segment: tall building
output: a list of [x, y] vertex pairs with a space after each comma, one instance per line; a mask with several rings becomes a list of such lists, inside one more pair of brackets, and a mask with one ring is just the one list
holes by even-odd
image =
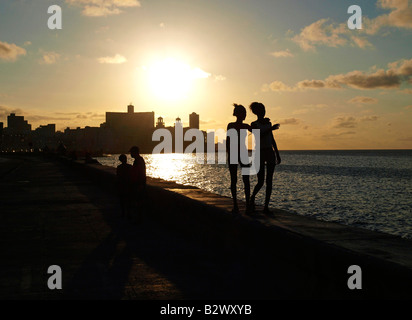
[[152, 143], [151, 139], [155, 123], [155, 112], [134, 112], [134, 106], [130, 104], [127, 108], [127, 112], [106, 112], [106, 121], [105, 128], [110, 131], [113, 138], [113, 146], [110, 147], [114, 151], [125, 152], [133, 145], [138, 145], [142, 151], [143, 150], [150, 147]]
[[199, 129], [199, 115], [194, 112], [193, 113], [189, 115], [189, 127], [192, 128]]
[[29, 134], [31, 131], [31, 126], [32, 125], [28, 124], [27, 120], [24, 120], [24, 116], [16, 116], [15, 113], [11, 113], [7, 118], [7, 133], [10, 134]]

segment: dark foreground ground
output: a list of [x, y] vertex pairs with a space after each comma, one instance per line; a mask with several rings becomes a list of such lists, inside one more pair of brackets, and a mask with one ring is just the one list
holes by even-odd
[[[20, 158], [0, 163], [0, 252], [1, 256], [0, 277], [0, 299], [213, 299], [265, 299], [282, 298], [299, 295], [289, 289], [279, 276], [284, 270], [269, 270], [248, 257], [235, 256], [224, 250], [209, 249], [147, 219], [140, 224], [133, 224], [119, 217], [119, 209], [117, 197], [59, 162], [47, 161], [37, 158]], [[61, 266], [63, 274], [63, 290], [49, 290], [47, 286], [47, 268], [52, 265]]]
[[[388, 235], [308, 218], [277, 210], [271, 219], [260, 214], [255, 218], [230, 216], [231, 200], [190, 186], [183, 186], [157, 179], [149, 179], [145, 217], [140, 223], [121, 218], [119, 202], [114, 187], [114, 168], [33, 156], [9, 156], [7, 161], [0, 161], [0, 299], [142, 299], [146, 300], [197, 299], [295, 299], [299, 298], [322, 299], [340, 298], [349, 299], [412, 299], [412, 254], [410, 250], [412, 242]], [[352, 265], [362, 266], [362, 290], [348, 289], [348, 268]], [[51, 265], [61, 266], [63, 285], [62, 290], [50, 290], [47, 285], [50, 275], [47, 271]]]

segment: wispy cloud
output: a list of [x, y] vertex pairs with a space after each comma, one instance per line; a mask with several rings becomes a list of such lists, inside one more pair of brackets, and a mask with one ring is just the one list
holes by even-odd
[[334, 133], [330, 133], [322, 135], [322, 138], [327, 140], [332, 139], [336, 139], [345, 137], [349, 135], [354, 135], [357, 133], [354, 131], [344, 131], [346, 132]]
[[110, 57], [110, 56], [98, 58], [98, 62], [102, 64], [121, 64], [127, 62], [127, 59], [123, 56], [119, 54], [114, 55], [116, 56]]
[[5, 42], [0, 42], [0, 60], [11, 61], [16, 61], [18, 57], [22, 55], [26, 55], [27, 51], [25, 49], [18, 46], [14, 44], [10, 44]]
[[371, 122], [376, 121], [380, 118], [377, 116], [366, 116], [364, 117], [363, 117], [359, 120], [362, 122]]
[[370, 97], [361, 96], [357, 96], [349, 100], [348, 103], [355, 104], [374, 104], [378, 102], [378, 99]]
[[278, 122], [282, 125], [298, 125], [302, 122], [299, 119], [295, 118], [289, 118], [281, 120]]
[[287, 50], [279, 51], [278, 51], [270, 53], [271, 55], [277, 58], [286, 57], [293, 57], [295, 56], [291, 53], [289, 49], [285, 49]]
[[335, 125], [334, 123], [333, 128], [354, 128], [357, 126], [357, 122], [355, 118], [351, 116], [347, 116], [349, 117], [339, 117], [334, 119]]
[[12, 108], [5, 106], [1, 106], [0, 104], [0, 119], [4, 119], [5, 118], [11, 113], [21, 114], [23, 111], [21, 109], [17, 108]]
[[137, 0], [66, 0], [67, 4], [78, 6], [82, 8], [82, 13], [84, 16], [95, 17], [100, 17], [112, 15], [117, 15], [123, 12], [121, 9], [123, 8], [140, 7], [141, 3]]
[[58, 61], [61, 55], [55, 52], [44, 52], [42, 56], [42, 59], [38, 62], [41, 64], [48, 64], [46, 65], [54, 64]]
[[270, 84], [263, 84], [262, 91], [266, 92], [270, 91], [281, 92], [283, 91], [290, 92], [307, 89], [341, 89], [348, 87], [361, 90], [372, 89], [391, 89], [398, 88], [402, 85], [400, 84], [409, 82], [412, 75], [412, 59], [407, 60], [402, 59], [388, 64], [387, 69], [379, 69], [373, 72], [366, 72], [357, 70], [344, 74], [331, 75], [325, 79], [320, 79], [304, 80], [299, 82], [294, 86], [289, 86], [278, 80], [276, 80]]

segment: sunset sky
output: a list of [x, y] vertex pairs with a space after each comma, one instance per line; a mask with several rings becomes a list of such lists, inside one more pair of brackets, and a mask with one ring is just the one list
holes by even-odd
[[[155, 111], [156, 117], [163, 116], [167, 125], [171, 125], [179, 115], [187, 126], [190, 112], [200, 113], [201, 129], [219, 129], [234, 121], [232, 103], [247, 105], [254, 101], [264, 102], [272, 122], [282, 124], [276, 135], [279, 149], [373, 149], [412, 148], [412, 0], [402, 0], [177, 0], [1, 0], [0, 5], [0, 122], [5, 122], [10, 111], [24, 116], [35, 129], [40, 125], [56, 123], [58, 131], [68, 127], [100, 126], [106, 111], [124, 111], [131, 101], [135, 106], [135, 111]], [[348, 6], [358, 4], [363, 10], [363, 30], [350, 30], [347, 26]], [[61, 5], [63, 18], [63, 30], [48, 30], [49, 5]], [[254, 116], [249, 112], [246, 122], [254, 121]]]

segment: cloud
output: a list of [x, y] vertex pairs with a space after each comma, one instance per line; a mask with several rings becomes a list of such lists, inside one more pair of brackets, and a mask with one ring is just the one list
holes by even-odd
[[357, 122], [355, 118], [351, 116], [347, 117], [339, 117], [334, 119], [335, 125], [334, 123], [333, 128], [354, 128], [357, 126]]
[[354, 135], [357, 133], [353, 131], [346, 131], [344, 132], [338, 133], [334, 133], [326, 134], [322, 135], [322, 138], [325, 139], [330, 139], [341, 138], [343, 136], [350, 135]]
[[[408, 60], [403, 59], [388, 64], [387, 69], [380, 69], [373, 72], [366, 72], [357, 70], [344, 74], [332, 75], [323, 80], [304, 80], [299, 82], [293, 87], [288, 86], [282, 82], [277, 80], [271, 83], [270, 85], [264, 84], [262, 88], [262, 92], [275, 91], [289, 91], [287, 92], [309, 89], [322, 89], [326, 88], [331, 89], [341, 89], [345, 87], [348, 87], [361, 90], [372, 89], [390, 89], [399, 88], [402, 83], [411, 81], [412, 74], [412, 59]], [[409, 93], [407, 90], [403, 93]]]
[[354, 43], [358, 47], [363, 49], [369, 47], [373, 47], [373, 46], [369, 41], [362, 37], [360, 37], [352, 36], [351, 39]]
[[117, 54], [113, 57], [104, 57], [98, 58], [98, 62], [102, 64], [121, 64], [126, 62], [127, 60], [125, 57], [119, 54]]
[[387, 72], [383, 70], [379, 70], [372, 74], [367, 74], [361, 71], [356, 71], [350, 72], [346, 74], [335, 75], [328, 78], [332, 83], [336, 83], [346, 85], [350, 87], [360, 89], [391, 88], [395, 88], [400, 86], [401, 82], [400, 78], [395, 74]]
[[57, 121], [68, 120], [72, 120], [72, 118], [66, 117], [57, 117], [38, 115], [25, 115], [25, 119], [29, 121], [30, 122], [49, 121]]
[[[321, 19], [301, 29], [300, 33], [290, 39], [295, 42], [305, 51], [315, 51], [317, 46], [321, 45], [336, 48], [350, 44], [361, 48], [374, 47], [365, 37], [359, 36], [354, 36], [352, 32], [348, 28], [346, 23], [337, 24], [328, 22], [331, 19]], [[388, 27], [408, 29], [412, 29], [412, 0], [377, 0], [377, 7], [391, 12], [380, 15], [375, 18], [371, 19], [365, 16], [362, 18], [363, 28], [356, 33], [366, 36], [375, 35], [384, 27]]]
[[326, 24], [330, 19], [321, 19], [303, 28], [300, 33], [291, 39], [298, 44], [304, 51], [314, 51], [316, 45], [323, 45], [331, 47], [337, 47], [345, 45], [348, 40], [340, 36], [341, 33], [346, 33], [345, 29], [341, 26], [336, 27], [332, 24]]
[[14, 44], [10, 44], [5, 42], [0, 42], [0, 60], [11, 61], [16, 61], [19, 56], [22, 55], [26, 55], [27, 51], [25, 49], [18, 46]]
[[82, 8], [82, 13], [84, 16], [95, 17], [100, 17], [112, 15], [117, 15], [123, 12], [120, 8], [140, 7], [141, 3], [137, 0], [66, 0], [67, 4], [78, 6]]
[[279, 121], [280, 124], [285, 125], [298, 125], [300, 124], [300, 120], [295, 118], [287, 118], [289, 119], [284, 119]]
[[105, 114], [100, 114], [88, 112], [89, 113], [83, 114], [77, 114], [76, 119], [100, 119], [105, 118]]
[[355, 104], [374, 104], [378, 102], [378, 99], [370, 97], [361, 96], [357, 96], [349, 100], [348, 103]]
[[294, 57], [294, 55], [288, 50], [290, 49], [286, 49], [286, 50], [269, 53], [273, 56], [277, 58], [282, 57]]
[[38, 115], [32, 115], [28, 114], [21, 109], [17, 108], [12, 108], [5, 106], [0, 106], [0, 118], [6, 119], [9, 114], [10, 116], [10, 113], [14, 113], [17, 115], [24, 115], [25, 119], [29, 121], [29, 122], [48, 121], [67, 120], [71, 120], [71, 118], [67, 117], [58, 117]]
[[336, 84], [332, 83], [327, 83], [326, 81], [320, 80], [304, 80], [297, 83], [297, 87], [301, 89], [309, 89], [307, 88], [316, 89], [328, 87], [331, 88], [331, 87], [340, 88], [340, 86]]
[[377, 121], [380, 118], [377, 116], [367, 116], [362, 118], [359, 120], [363, 122]]
[[372, 35], [377, 34], [380, 29], [384, 27], [391, 27], [408, 29], [412, 29], [412, 4], [410, 0], [378, 0], [377, 5], [379, 7], [390, 11], [390, 13], [384, 14], [377, 17], [373, 19], [364, 18], [364, 28], [366, 33]]
[[272, 91], [277, 92], [288, 91], [288, 92], [292, 91], [296, 91], [296, 88], [293, 88], [288, 86], [281, 81], [276, 80], [269, 84], [264, 84], [261, 89], [261, 91], [266, 92]]
[[59, 54], [55, 52], [44, 52], [42, 58], [39, 62], [41, 64], [46, 64], [50, 65], [51, 64], [55, 64], [58, 60], [60, 58], [60, 54]]
[[380, 69], [373, 73], [365, 73], [361, 71], [353, 71], [346, 74], [343, 74], [331, 76], [325, 80], [332, 83], [336, 83], [349, 86], [353, 88], [362, 89], [370, 89], [381, 88], [385, 89], [398, 88], [403, 81], [408, 81], [412, 74], [412, 59], [408, 60], [401, 60], [388, 64], [388, 70]]
[[12, 113], [18, 114], [22, 114], [24, 112], [20, 109], [16, 108], [16, 109], [5, 106], [1, 106], [0, 104], [0, 118], [5, 118]]

